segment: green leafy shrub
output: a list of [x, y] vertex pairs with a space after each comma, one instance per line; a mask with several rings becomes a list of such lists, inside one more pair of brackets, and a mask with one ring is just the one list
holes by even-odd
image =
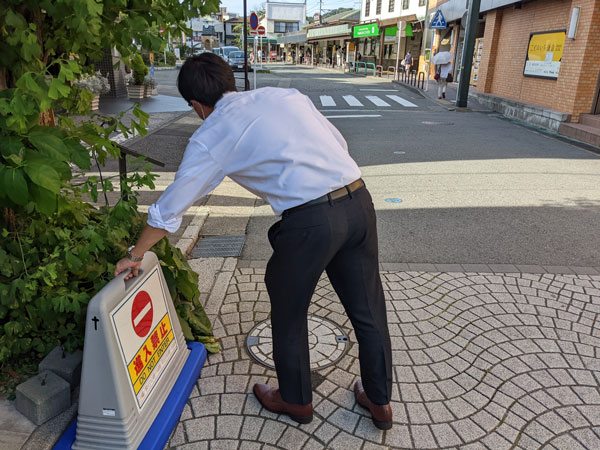
[[[56, 345], [63, 345], [69, 350], [81, 348], [83, 343], [86, 307], [91, 297], [113, 278], [115, 262], [126, 255], [127, 246], [135, 242], [145, 223], [147, 217], [137, 212], [135, 195], [128, 202], [120, 201], [113, 207], [94, 208], [77, 198], [66, 201], [52, 217], [46, 217], [34, 211], [30, 217], [18, 221], [13, 231], [3, 227], [0, 231], [2, 238], [0, 246], [0, 320], [3, 324], [0, 334], [0, 362], [33, 351], [44, 355]], [[218, 351], [218, 345], [212, 335], [210, 323], [199, 303], [198, 276], [190, 267], [185, 257], [164, 238], [153, 249], [160, 260], [170, 293], [179, 315], [186, 339], [202, 341], [210, 352]], [[151, 183], [152, 175], [137, 176], [137, 184]]]
[[167, 51], [166, 54], [166, 61], [167, 65], [172, 66], [174, 66], [176, 63], [176, 56], [173, 52]]
[[149, 71], [140, 54], [138, 54], [133, 57], [132, 62], [133, 79], [135, 85], [144, 85], [144, 80]]
[[[95, 115], [74, 120], [71, 115], [88, 115], [93, 94], [75, 83], [88, 75], [93, 76], [93, 63], [103, 60], [104, 50], [115, 47], [128, 66], [142, 64], [138, 83], [143, 84], [147, 69], [132, 39], [146, 50], [158, 52], [166, 45], [159, 28], [183, 32], [185, 20], [218, 10], [218, 0], [136, 0], [132, 2], [105, 0], [86, 1], [74, 0], [48, 1], [23, 0], [4, 2], [4, 12], [0, 16], [0, 55], [0, 217], [0, 366], [12, 361], [41, 357], [57, 343], [71, 349], [81, 347], [87, 302], [112, 278], [115, 263], [124, 255], [127, 245], [134, 241], [144, 222], [144, 216], [138, 213], [133, 187], [145, 185], [154, 188], [153, 177], [146, 169], [134, 172], [120, 186], [131, 198], [109, 208], [105, 192], [113, 190], [112, 180], [96, 176], [81, 177], [78, 173], [92, 170], [92, 161], [100, 168], [108, 158], [118, 158], [121, 152], [109, 137], [118, 130], [127, 137], [133, 132], [145, 134], [149, 116], [137, 107], [133, 109], [134, 119], [127, 125], [122, 121], [124, 113], [108, 118]], [[163, 240], [155, 247], [187, 339], [203, 340], [209, 351], [219, 351], [209, 323], [198, 300], [197, 278], [179, 251]], [[83, 197], [88, 195], [95, 204], [103, 193], [106, 205], [97, 209]]]

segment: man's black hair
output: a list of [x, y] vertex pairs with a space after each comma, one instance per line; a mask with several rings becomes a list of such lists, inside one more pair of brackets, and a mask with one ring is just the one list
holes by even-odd
[[191, 100], [195, 100], [202, 104], [210, 107], [214, 107], [218, 100], [222, 97], [224, 93], [236, 91], [235, 79], [232, 70], [226, 62], [219, 56], [213, 53], [206, 52], [201, 54], [192, 56], [187, 59], [181, 68], [177, 80], [177, 86], [179, 91], [182, 96], [189, 104]]

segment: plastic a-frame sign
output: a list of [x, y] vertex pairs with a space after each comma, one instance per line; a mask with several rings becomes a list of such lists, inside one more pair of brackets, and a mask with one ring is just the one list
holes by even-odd
[[441, 10], [438, 10], [435, 15], [431, 23], [430, 24], [430, 28], [433, 29], [445, 29], [447, 28], [447, 24], [445, 19]]
[[158, 259], [154, 253], [147, 251], [137, 277], [124, 281], [125, 273], [111, 280], [88, 304], [79, 404], [77, 420], [65, 433], [54, 449], [96, 450], [121, 449], [162, 449], [176, 424], [206, 358], [206, 350], [201, 343], [186, 344]]

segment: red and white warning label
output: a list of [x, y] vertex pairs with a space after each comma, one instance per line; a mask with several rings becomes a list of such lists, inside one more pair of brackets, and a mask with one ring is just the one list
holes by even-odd
[[175, 339], [171, 321], [178, 318], [171, 318], [168, 312], [164, 287], [157, 266], [139, 282], [137, 288], [118, 304], [110, 314], [123, 361], [127, 369], [131, 387], [137, 400], [137, 405], [140, 410], [159, 382], [162, 375], [177, 350], [177, 343]]

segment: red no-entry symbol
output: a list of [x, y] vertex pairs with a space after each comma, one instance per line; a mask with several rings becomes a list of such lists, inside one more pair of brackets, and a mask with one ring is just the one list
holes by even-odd
[[135, 332], [139, 337], [143, 338], [147, 336], [151, 329], [153, 318], [153, 309], [151, 297], [146, 291], [140, 291], [134, 299], [132, 307], [131, 318], [133, 327]]

